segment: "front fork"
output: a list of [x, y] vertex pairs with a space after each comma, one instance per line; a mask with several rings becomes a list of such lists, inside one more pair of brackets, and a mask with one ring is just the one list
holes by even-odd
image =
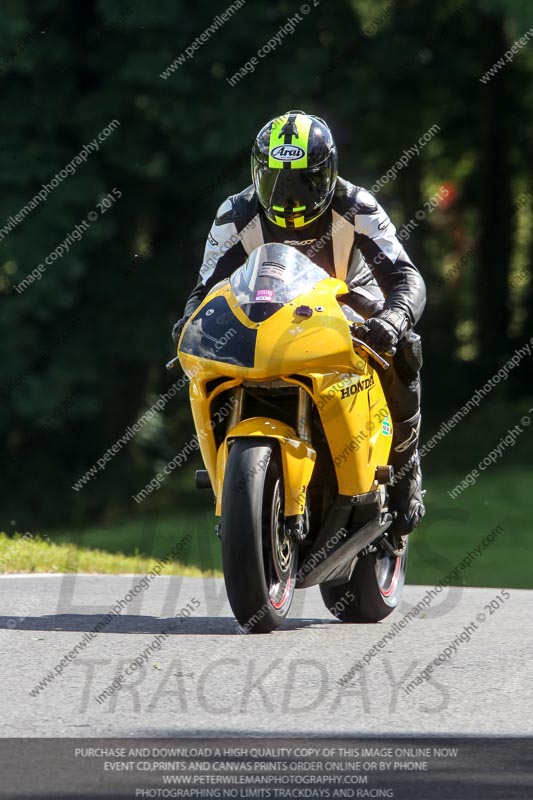
[[[302, 388], [298, 386], [298, 399], [296, 429], [300, 438], [307, 443], [311, 443], [311, 399], [308, 393]], [[244, 391], [242, 386], [238, 386], [233, 389], [233, 402], [231, 412], [228, 419], [227, 430], [230, 430], [238, 424], [242, 418]]]
[[[299, 542], [303, 541], [309, 532], [309, 515], [307, 499], [305, 500], [307, 487], [304, 483], [296, 488], [297, 494], [293, 499], [299, 506], [303, 506], [303, 510], [299, 513], [284, 517], [284, 536]], [[308, 450], [312, 450], [311, 421], [311, 399], [308, 393], [302, 387], [298, 387], [298, 396], [295, 429], [302, 446], [309, 445]], [[233, 389], [232, 396], [233, 403], [227, 424], [227, 433], [236, 428], [242, 422], [244, 426], [247, 421], [243, 419], [244, 390], [242, 386], [238, 386]], [[288, 481], [284, 487], [285, 492], [291, 488]]]
[[228, 420], [226, 430], [229, 431], [241, 421], [242, 417], [244, 394], [244, 390], [242, 386], [238, 386], [233, 389], [232, 396], [233, 404]]

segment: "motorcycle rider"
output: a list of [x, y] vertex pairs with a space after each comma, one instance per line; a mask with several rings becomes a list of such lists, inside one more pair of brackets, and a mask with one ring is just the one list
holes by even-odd
[[341, 299], [365, 317], [366, 323], [357, 329], [357, 336], [380, 354], [395, 352], [388, 369], [377, 368], [393, 421], [393, 437], [390, 461], [397, 477], [390, 489], [390, 506], [396, 516], [389, 533], [397, 537], [410, 533], [425, 514], [418, 446], [420, 426], [420, 372], [422, 357], [420, 337], [412, 330], [421, 317], [426, 297], [424, 281], [405, 251], [387, 214], [368, 191], [337, 176], [337, 148], [325, 120], [301, 111], [290, 111], [267, 123], [256, 136], [251, 155], [253, 184], [222, 203], [209, 233], [198, 283], [189, 297], [182, 317], [173, 328], [172, 335], [176, 345], [185, 323], [215, 284], [233, 273], [256, 247], [269, 242], [283, 243], [295, 247], [333, 276], [346, 281], [350, 292]]

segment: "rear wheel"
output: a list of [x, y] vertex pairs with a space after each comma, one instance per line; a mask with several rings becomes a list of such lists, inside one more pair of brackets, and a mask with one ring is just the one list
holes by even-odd
[[297, 565], [297, 547], [294, 540], [285, 536], [284, 513], [284, 486], [277, 443], [262, 439], [237, 439], [231, 447], [225, 472], [222, 502], [221, 534], [223, 570], [227, 594], [233, 612], [240, 625], [248, 632], [267, 633], [279, 627], [287, 615], [293, 598]]
[[375, 623], [387, 617], [398, 606], [405, 581], [408, 555], [408, 539], [406, 540], [402, 554], [395, 556], [378, 547], [377, 552], [372, 552], [360, 558], [349, 581], [338, 585], [321, 584], [320, 589], [325, 604], [329, 611], [341, 621], [349, 623]]

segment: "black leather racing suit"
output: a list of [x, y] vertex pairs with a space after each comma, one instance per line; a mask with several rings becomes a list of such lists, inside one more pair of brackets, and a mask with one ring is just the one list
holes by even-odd
[[230, 276], [256, 247], [269, 242], [285, 243], [295, 247], [333, 276], [346, 281], [350, 290], [344, 301], [367, 318], [386, 308], [402, 309], [409, 316], [410, 328], [400, 341], [389, 370], [378, 369], [393, 421], [393, 437], [391, 461], [399, 478], [391, 490], [391, 504], [397, 507], [400, 533], [406, 532], [416, 525], [423, 513], [420, 472], [417, 449], [420, 425], [420, 371], [422, 360], [420, 337], [412, 331], [421, 316], [426, 300], [425, 284], [420, 273], [409, 258], [396, 234], [396, 229], [383, 209], [368, 191], [339, 178], [331, 205], [319, 219], [302, 229], [288, 230], [272, 224], [263, 213], [253, 186], [229, 198], [221, 205], [209, 234], [200, 273], [200, 280], [187, 301], [183, 316], [188, 317], [194, 312], [207, 293], [217, 282]]

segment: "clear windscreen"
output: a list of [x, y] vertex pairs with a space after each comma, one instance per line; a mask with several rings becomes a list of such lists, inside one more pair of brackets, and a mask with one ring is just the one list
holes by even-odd
[[258, 247], [249, 257], [244, 265], [234, 272], [230, 279], [232, 289], [238, 303], [242, 306], [253, 303], [265, 303], [286, 304], [301, 294], [308, 291], [319, 282], [328, 277], [328, 273], [294, 248], [287, 245], [271, 243]]

